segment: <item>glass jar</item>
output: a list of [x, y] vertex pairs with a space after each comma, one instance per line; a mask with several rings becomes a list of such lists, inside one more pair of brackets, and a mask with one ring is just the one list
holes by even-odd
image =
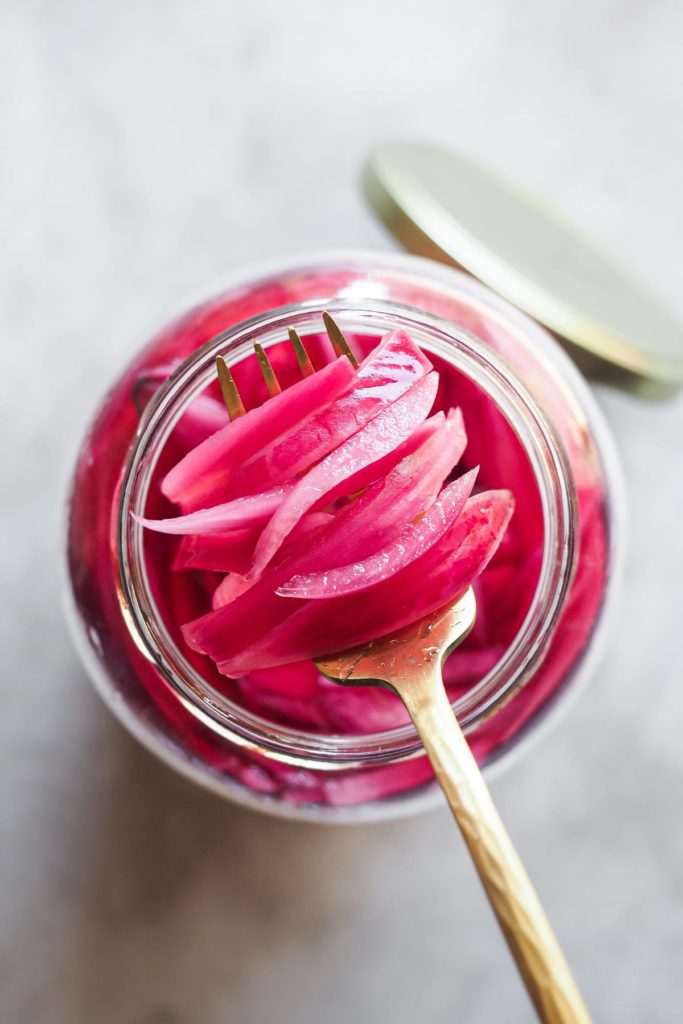
[[374, 820], [414, 812], [438, 798], [435, 781], [412, 726], [376, 700], [399, 699], [374, 689], [353, 690], [357, 708], [339, 710], [339, 688], [330, 682], [315, 701], [278, 694], [277, 671], [257, 681], [261, 704], [224, 691], [169, 626], [187, 601], [170, 576], [160, 585], [149, 565], [147, 536], [130, 517], [146, 505], [191, 404], [215, 376], [215, 355], [224, 354], [252, 401], [264, 399], [245, 360], [256, 337], [276, 359], [291, 325], [314, 346], [323, 310], [330, 310], [365, 351], [388, 329], [404, 327], [442, 371], [442, 405], [449, 406], [451, 382], [466, 414], [471, 441], [492, 486], [505, 486], [512, 459], [518, 485], [516, 521], [530, 553], [520, 561], [494, 561], [482, 578], [478, 606], [485, 620], [449, 660], [445, 674], [453, 704], [477, 758], [486, 767], [504, 763], [585, 677], [599, 648], [615, 586], [623, 503], [614, 451], [598, 409], [578, 371], [543, 328], [458, 271], [415, 257], [362, 252], [327, 254], [244, 273], [218, 295], [184, 313], [150, 341], [104, 399], [78, 457], [70, 495], [67, 545], [70, 617], [81, 656], [99, 692], [127, 728], [160, 757], [196, 781], [237, 802], [282, 815], [324, 821]]

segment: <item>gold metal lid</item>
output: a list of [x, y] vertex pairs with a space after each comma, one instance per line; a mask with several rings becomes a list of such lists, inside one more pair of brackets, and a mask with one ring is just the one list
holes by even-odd
[[683, 325], [667, 307], [613, 258], [536, 201], [487, 170], [450, 151], [422, 143], [387, 143], [374, 150], [365, 168], [364, 189], [373, 208], [396, 238], [410, 251], [450, 263], [473, 275], [555, 333], [586, 372], [639, 393], [657, 397], [672, 393], [683, 384]]

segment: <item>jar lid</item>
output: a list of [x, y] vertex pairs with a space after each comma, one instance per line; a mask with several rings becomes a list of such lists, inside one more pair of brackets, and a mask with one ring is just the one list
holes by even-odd
[[487, 170], [453, 152], [426, 144], [398, 142], [382, 144], [372, 152], [365, 169], [364, 187], [371, 206], [396, 238], [410, 251], [455, 265], [477, 278], [555, 333], [587, 373], [640, 393], [657, 397], [674, 392], [683, 384], [683, 325], [665, 305], [614, 259], [532, 198]]

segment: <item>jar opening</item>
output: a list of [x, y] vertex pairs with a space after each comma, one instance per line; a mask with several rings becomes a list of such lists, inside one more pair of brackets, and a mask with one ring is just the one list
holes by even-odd
[[506, 703], [534, 674], [554, 630], [573, 573], [575, 538], [575, 494], [563, 446], [540, 408], [502, 360], [478, 339], [453, 325], [410, 307], [387, 302], [357, 305], [349, 301], [309, 302], [280, 308], [240, 324], [209, 341], [186, 360], [159, 390], [144, 411], [123, 475], [117, 512], [115, 557], [120, 607], [133, 639], [176, 694], [186, 711], [214, 732], [233, 743], [287, 763], [320, 770], [360, 767], [416, 756], [423, 751], [412, 725], [361, 735], [328, 735], [275, 724], [232, 701], [211, 685], [173, 638], [154, 598], [148, 570], [143, 529], [130, 516], [145, 509], [153, 476], [167, 441], [187, 407], [214, 378], [215, 355], [222, 354], [231, 366], [251, 353], [254, 339], [266, 348], [284, 341], [291, 326], [302, 336], [319, 332], [323, 309], [328, 309], [348, 332], [379, 337], [388, 330], [403, 329], [428, 353], [451, 365], [489, 398], [513, 430], [530, 462], [538, 489], [543, 519], [543, 547], [537, 587], [523, 623], [495, 666], [452, 705], [466, 733], [473, 730]]

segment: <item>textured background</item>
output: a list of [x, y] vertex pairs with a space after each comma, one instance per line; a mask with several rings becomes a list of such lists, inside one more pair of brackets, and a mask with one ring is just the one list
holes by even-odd
[[[679, 2], [400, 2], [194, 3], [0, 0], [0, 434], [2, 445], [0, 801], [0, 1019], [6, 1024], [188, 1024], [412, 1021], [519, 1024], [532, 1016], [446, 809], [403, 823], [339, 830], [272, 821], [225, 805], [172, 774], [126, 736], [89, 689], [66, 636], [59, 603], [60, 516], [68, 464], [95, 401], [146, 331], [192, 292], [249, 261], [319, 247], [391, 245], [359, 199], [356, 174], [369, 145], [387, 135], [418, 137], [460, 146], [537, 190], [616, 246], [683, 311], [680, 293], [683, 159], [683, 8]], [[683, 771], [680, 610], [683, 401], [651, 406], [607, 391], [598, 393], [625, 462], [631, 523], [622, 608], [611, 647], [597, 677], [560, 726], [494, 786], [495, 796], [533, 876], [598, 1021], [637, 1024], [683, 1020]]]

